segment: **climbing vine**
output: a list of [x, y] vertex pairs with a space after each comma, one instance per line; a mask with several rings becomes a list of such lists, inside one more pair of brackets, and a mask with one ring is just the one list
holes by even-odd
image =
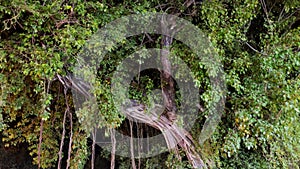
[[[96, 108], [87, 106], [77, 109], [73, 100], [72, 87], [77, 86], [67, 79], [75, 73], [74, 66], [79, 61], [77, 56], [83, 51], [85, 44], [97, 31], [108, 23], [122, 16], [139, 13], [152, 12], [180, 13], [180, 17], [189, 21], [206, 33], [221, 59], [225, 73], [228, 91], [226, 95], [226, 107], [223, 113], [222, 120], [214, 134], [202, 144], [195, 144], [196, 148], [209, 166], [221, 168], [299, 168], [300, 146], [299, 111], [300, 95], [300, 3], [295, 0], [282, 1], [258, 0], [235, 1], [231, 0], [209, 1], [189, 1], [173, 0], [169, 2], [147, 1], [84, 1], [80, 0], [60, 1], [2, 0], [0, 6], [0, 128], [3, 146], [10, 148], [26, 142], [34, 163], [41, 168], [59, 167], [64, 168], [83, 168], [88, 166], [92, 152], [89, 137], [93, 127], [121, 128], [126, 118], [115, 109], [110, 89], [110, 77], [120, 61], [137, 49], [158, 47], [163, 37], [156, 35], [141, 35], [129, 38], [115, 46], [111, 46], [107, 55], [98, 71], [98, 77], [91, 81], [95, 87], [93, 93], [101, 104]], [[211, 87], [206, 68], [185, 45], [174, 39], [170, 51], [181, 57], [194, 73], [201, 97], [199, 105], [204, 109], [198, 112], [198, 119], [191, 132], [196, 142], [208, 113], [205, 108], [209, 107], [211, 93], [207, 92]], [[146, 159], [142, 159], [148, 167], [158, 162], [162, 168], [191, 167], [185, 154], [180, 152], [183, 161], [173, 161], [173, 152]], [[131, 166], [131, 159], [116, 157], [116, 166]], [[141, 90], [134, 88], [130, 94], [137, 100], [146, 101]], [[146, 76], [142, 79], [147, 82], [147, 92], [155, 87], [152, 79]], [[102, 158], [111, 159], [107, 152], [101, 152]], [[91, 115], [95, 109], [100, 110]]]

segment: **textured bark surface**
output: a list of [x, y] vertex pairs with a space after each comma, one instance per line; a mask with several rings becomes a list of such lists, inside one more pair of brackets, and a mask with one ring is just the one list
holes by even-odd
[[[175, 124], [172, 124], [166, 117], [162, 116], [158, 116], [155, 111], [153, 112], [147, 112], [147, 116], [145, 116], [144, 108], [141, 106], [135, 106], [122, 111], [125, 113], [126, 117], [132, 120], [137, 120], [148, 125], [161, 131], [164, 137], [167, 144], [169, 151], [174, 150], [172, 151], [178, 152], [179, 148], [181, 148], [185, 153], [185, 154], [193, 168], [201, 169], [202, 168], [207, 168], [206, 164], [205, 164], [200, 155], [197, 151], [195, 147], [195, 144], [191, 135], [184, 129], [180, 127]], [[156, 106], [159, 110], [162, 107], [159, 105]]]
[[[162, 50], [161, 55], [161, 62], [163, 67], [163, 71], [161, 73], [161, 82], [162, 94], [164, 102], [164, 105], [166, 109], [165, 112], [165, 114], [169, 120], [173, 122], [175, 119], [176, 121], [176, 111], [177, 111], [175, 99], [175, 93], [174, 82], [172, 76], [171, 68], [171, 64], [168, 58], [169, 52], [167, 48], [166, 50]], [[162, 39], [168, 39], [171, 37], [165, 37]]]
[[[164, 105], [166, 109], [164, 113], [165, 116], [172, 122], [176, 120], [176, 111], [177, 111], [175, 99], [175, 89], [174, 82], [172, 76], [172, 66], [169, 59], [168, 58], [170, 54], [170, 47], [174, 38], [171, 37], [163, 34], [161, 42], [161, 47], [160, 58], [163, 69], [161, 73], [161, 82], [162, 94], [164, 102]], [[161, 25], [162, 32], [166, 33], [170, 35], [172, 34], [168, 28], [170, 24], [171, 23], [168, 23], [163, 19], [162, 18]], [[176, 24], [175, 22], [171, 24], [173, 25], [172, 26]]]

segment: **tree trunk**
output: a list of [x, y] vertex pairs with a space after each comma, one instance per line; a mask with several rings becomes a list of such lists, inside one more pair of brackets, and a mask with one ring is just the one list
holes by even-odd
[[[172, 76], [172, 66], [168, 58], [168, 57], [170, 53], [170, 47], [172, 43], [173, 39], [172, 37], [165, 35], [163, 35], [161, 42], [161, 47], [160, 58], [163, 69], [161, 73], [161, 86], [165, 109], [164, 115], [172, 122], [176, 120], [176, 111], [177, 111], [175, 99], [175, 93], [174, 82]], [[167, 27], [168, 27], [169, 23], [165, 23], [163, 19], [162, 18], [161, 24], [161, 28], [163, 29], [162, 33], [163, 32], [167, 33], [169, 31]]]

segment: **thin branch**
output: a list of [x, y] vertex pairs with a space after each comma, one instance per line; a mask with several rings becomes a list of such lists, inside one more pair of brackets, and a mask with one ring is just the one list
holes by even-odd
[[57, 23], [56, 24], [56, 28], [59, 29], [62, 25], [67, 24], [71, 24], [78, 23], [78, 21], [77, 20], [71, 21], [73, 20], [63, 20]]
[[94, 128], [92, 132], [92, 152], [91, 165], [91, 169], [94, 169], [95, 155], [95, 151], [96, 137], [96, 129]]
[[[41, 150], [43, 135], [43, 126], [44, 122], [43, 118], [41, 118], [40, 127], [39, 139], [38, 150], [38, 169], [40, 169], [41, 165]], [[49, 92], [51, 81], [49, 80], [47, 80], [47, 89], [46, 86], [45, 86], [44, 90], [47, 95]], [[45, 108], [43, 111], [44, 111], [47, 109]], [[46, 85], [46, 82], [45, 83]]]
[[268, 21], [269, 23], [269, 16], [267, 8], [265, 1], [266, 0], [260, 0], [261, 3], [264, 11], [266, 15]]
[[247, 42], [245, 42], [246, 45], [254, 51], [265, 56], [267, 56], [267, 54], [265, 53], [263, 53], [257, 50], [253, 47]]
[[164, 7], [170, 4], [166, 3], [168, 4], [160, 4], [159, 1], [156, 2], [160, 5], [158, 5], [154, 7], [155, 9], [159, 8], [161, 12], [162, 11], [163, 11], [162, 7]]
[[88, 98], [91, 97], [90, 92], [89, 94], [88, 90], [90, 87], [89, 85], [84, 83], [84, 82], [78, 80], [75, 84], [74, 80], [70, 77], [68, 76], [62, 77], [61, 75], [57, 74], [56, 75], [56, 76], [60, 82], [61, 82], [63, 86], [67, 86], [68, 88], [72, 88], [72, 89], [77, 91], [84, 95], [84, 96]]
[[146, 34], [145, 32], [145, 34], [148, 38], [150, 42], [153, 42], [154, 41], [147, 32]]
[[132, 168], [135, 169], [136, 169], [136, 167], [134, 155], [134, 151], [133, 136], [133, 124], [131, 123], [134, 123], [130, 120], [129, 119], [130, 131], [130, 145], [131, 159]]
[[276, 118], [274, 119], [278, 120], [282, 112], [282, 109], [280, 109], [280, 111], [276, 114]]
[[65, 133], [65, 123], [66, 119], [67, 109], [66, 109], [64, 114], [63, 121], [63, 129], [61, 139], [60, 145], [60, 149], [58, 155], [59, 155], [58, 166], [58, 167], [56, 168], [61, 169], [62, 152], [64, 143]]
[[68, 169], [70, 166], [70, 159], [71, 149], [70, 145], [72, 144], [72, 114], [71, 114], [68, 102], [67, 94], [68, 86], [63, 82], [61, 77], [58, 74], [58, 79], [60, 80], [64, 87], [64, 93], [66, 108], [64, 115], [63, 122], [63, 128], [61, 140], [60, 146], [59, 155], [58, 169], [62, 168], [61, 167], [62, 153], [63, 147], [65, 136], [65, 131], [66, 131], [65, 127], [66, 117], [67, 113], [69, 113], [70, 122], [71, 130], [69, 146], [68, 156], [66, 169], [67, 168]]
[[282, 18], [281, 21], [282, 22], [288, 19], [294, 15], [297, 11], [297, 10], [293, 12], [286, 17]]
[[42, 140], [43, 128], [43, 124], [44, 120], [42, 119], [41, 118], [40, 127], [39, 139], [38, 150], [38, 169], [40, 169], [41, 163], [41, 148]]
[[194, 4], [195, 6], [195, 0], [186, 0], [188, 1], [184, 2], [183, 7], [184, 5], [187, 9], [190, 5]]
[[282, 9], [278, 18], [278, 22], [282, 19], [284, 11], [285, 11], [285, 5]]
[[77, 19], [73, 17], [74, 13], [73, 8], [74, 10], [74, 3], [73, 3], [70, 13], [69, 12], [68, 17], [56, 23], [56, 28], [59, 29], [62, 25], [67, 24], [72, 24], [76, 23], [79, 24], [79, 23]]
[[116, 146], [115, 129], [114, 131], [114, 129], [110, 129], [111, 139], [112, 146], [111, 153], [111, 169], [114, 169], [115, 167], [115, 160]]
[[72, 117], [73, 119], [72, 112], [70, 110], [68, 100], [66, 95], [66, 105], [69, 113], [69, 117], [70, 123], [69, 121], [70, 125], [70, 131], [69, 142], [68, 153], [67, 166], [66, 168], [68, 169], [70, 166], [71, 155], [72, 149], [73, 133], [73, 124]]
[[138, 169], [142, 168], [141, 167], [141, 155], [140, 157], [141, 153], [141, 150], [143, 150], [143, 144], [142, 139], [139, 138], [143, 138], [143, 127], [142, 125], [144, 124], [140, 124], [139, 127], [138, 131], [140, 130], [140, 132], [138, 132], [138, 156], [139, 156], [138, 159]]

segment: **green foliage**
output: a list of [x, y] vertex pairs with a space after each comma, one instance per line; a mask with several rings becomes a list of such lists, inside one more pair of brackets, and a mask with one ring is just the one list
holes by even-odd
[[[66, 122], [72, 122], [71, 168], [84, 168], [90, 152], [87, 142], [88, 133], [95, 127], [119, 127], [124, 118], [116, 109], [110, 89], [110, 78], [121, 60], [140, 49], [158, 47], [161, 39], [158, 35], [151, 35], [153, 42], [141, 45], [145, 37], [141, 36], [132, 37], [119, 42], [118, 46], [106, 46], [109, 52], [101, 64], [97, 77], [88, 79], [95, 87], [92, 91], [99, 103], [99, 107], [88, 107], [93, 104], [87, 102], [75, 112], [70, 91], [65, 94], [63, 86], [55, 78], [57, 74], [64, 75], [76, 73], [73, 66], [77, 59], [76, 55], [81, 53], [85, 43], [100, 28], [119, 17], [134, 13], [138, 13], [166, 11], [170, 13], [184, 10], [182, 5], [185, 1], [174, 1], [164, 4], [153, 1], [115, 1], [107, 2], [74, 0], [68, 1], [40, 1], [2, 0], [0, 6], [0, 129], [5, 147], [15, 146], [21, 143], [27, 143], [35, 164], [39, 162], [37, 156], [41, 155], [40, 164], [42, 168], [50, 168], [57, 164], [60, 141], [63, 125], [66, 125], [66, 140], [70, 140], [71, 126], [62, 123], [67, 102], [74, 117]], [[221, 0], [198, 3], [185, 12], [196, 12], [191, 15], [179, 15], [193, 23], [206, 33], [223, 63], [228, 91], [226, 98], [226, 108], [222, 120], [213, 136], [202, 145], [198, 146], [209, 160], [211, 158], [217, 168], [300, 168], [300, 127], [299, 123], [300, 107], [300, 52], [299, 1], [295, 0], [282, 1], [252, 0], [239, 1], [231, 0]], [[208, 92], [211, 86], [206, 68], [188, 47], [174, 40], [171, 51], [182, 59], [194, 73], [201, 95], [201, 104], [208, 108], [213, 94]], [[154, 167], [156, 162], [169, 168], [189, 168], [189, 164], [175, 160], [174, 154], [170, 153], [165, 163], [159, 157], [146, 160], [148, 168]], [[144, 86], [139, 86], [130, 92], [132, 98], [145, 102], [149, 101], [142, 93], [149, 95], [154, 86], [152, 79], [143, 77]], [[198, 137], [208, 112], [198, 113], [199, 121], [193, 128], [194, 138]], [[41, 121], [43, 120], [43, 137], [40, 153], [38, 149]], [[129, 167], [130, 163], [126, 161], [119, 166]], [[86, 72], [79, 72], [85, 75], [92, 73], [88, 68]], [[99, 55], [103, 51], [97, 51]]]
[[[299, 166], [299, 160], [294, 157], [299, 157], [299, 133], [297, 129], [299, 125], [294, 121], [299, 121], [299, 93], [298, 85], [299, 81], [299, 27], [291, 28], [298, 16], [293, 14], [297, 5], [295, 1], [292, 6], [277, 1], [272, 4], [268, 1], [264, 2], [267, 6], [268, 10], [264, 10], [264, 5], [256, 1], [234, 2], [221, 1], [206, 3], [202, 8], [202, 16], [209, 30], [212, 41], [219, 50], [219, 54], [223, 57], [229, 91], [227, 98], [227, 105], [226, 115], [223, 119], [218, 139], [213, 141], [222, 142], [222, 145], [218, 151], [223, 159], [219, 164], [219, 167], [230, 168], [265, 168], [293, 168]], [[288, 15], [289, 13], [291, 17], [283, 17]], [[243, 159], [248, 159], [245, 163]], [[256, 152], [255, 156], [252, 152]]]
[[[0, 44], [1, 52], [0, 62], [1, 78], [1, 114], [0, 126], [3, 131], [3, 140], [6, 146], [15, 145], [22, 142], [27, 142], [35, 163], [38, 163], [37, 154], [41, 153], [41, 168], [48, 168], [56, 164], [62, 128], [62, 115], [65, 110], [65, 102], [63, 94], [60, 90], [61, 86], [53, 83], [54, 74], [65, 74], [64, 69], [66, 66], [74, 61], [74, 56], [92, 33], [98, 29], [98, 25], [102, 22], [95, 14], [99, 15], [99, 11], [103, 11], [106, 7], [98, 2], [90, 2], [85, 4], [80, 1], [75, 1], [67, 3], [62, 1], [19, 1], [5, 1], [1, 2], [0, 13], [1, 40]], [[88, 153], [82, 153], [83, 149], [76, 154], [74, 166], [81, 166], [75, 164], [82, 161], [82, 167]], [[40, 130], [40, 121], [44, 119], [43, 134], [43, 141], [41, 147], [41, 152], [38, 152], [38, 142]], [[86, 142], [86, 136], [78, 142], [74, 143], [74, 151]], [[83, 134], [75, 135], [73, 140], [80, 140], [76, 137]], [[85, 154], [79, 158], [76, 155]], [[89, 15], [85, 14], [89, 11]]]
[[[185, 169], [194, 168], [187, 162], [189, 161], [183, 160], [178, 160], [178, 158], [177, 158], [175, 153], [173, 152], [171, 152], [168, 156], [168, 157], [165, 163], [166, 167], [172, 169]], [[179, 155], [184, 156], [184, 153], [182, 152], [179, 153], [181, 154]]]

